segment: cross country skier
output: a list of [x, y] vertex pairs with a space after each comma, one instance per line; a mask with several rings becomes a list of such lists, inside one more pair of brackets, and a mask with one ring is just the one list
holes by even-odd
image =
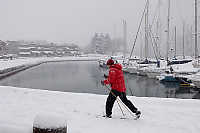
[[132, 103], [131, 101], [127, 99], [126, 94], [126, 90], [124, 78], [121, 64], [116, 63], [116, 65], [112, 59], [110, 59], [107, 61], [107, 65], [109, 68], [109, 75], [107, 76], [104, 75], [104, 77], [107, 79], [103, 81], [101, 81], [102, 85], [107, 85], [108, 83], [111, 87], [111, 93], [110, 91], [108, 98], [107, 96], [106, 107], [106, 117], [111, 118], [112, 113], [112, 109], [115, 101], [117, 97], [115, 96], [119, 96], [121, 100], [135, 115], [139, 117], [141, 113]]

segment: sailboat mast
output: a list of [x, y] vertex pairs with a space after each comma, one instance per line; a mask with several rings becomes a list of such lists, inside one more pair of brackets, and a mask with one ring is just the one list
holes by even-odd
[[198, 27], [197, 24], [198, 26], [197, 22], [198, 24], [197, 20], [198, 22], [197, 17], [197, 11], [198, 13], [197, 4], [197, 0], [195, 0], [195, 60], [197, 58], [198, 54], [198, 48], [197, 47], [198, 39], [197, 35], [199, 35], [197, 33]]
[[174, 57], [176, 58], [176, 52], [177, 48], [176, 50], [177, 42], [176, 33], [177, 35], [176, 25], [174, 31], [175, 29], [174, 33], [175, 31], [175, 53]]
[[168, 62], [169, 50], [169, 40], [170, 30], [169, 32], [170, 26], [170, 0], [168, 0], [168, 12], [167, 25], [167, 47], [166, 51], [167, 50], [166, 55], [166, 59]]
[[184, 49], [185, 45], [185, 22], [183, 22], [183, 59], [185, 59], [185, 53]]
[[148, 35], [149, 25], [149, 21], [148, 23], [149, 19], [148, 21], [149, 11], [149, 0], [147, 0], [147, 7], [145, 15], [145, 57], [147, 60], [148, 56], [148, 49], [149, 51], [148, 46]]
[[161, 51], [160, 53], [161, 49], [161, 20], [160, 16], [161, 18], [160, 13], [161, 0], [159, 0], [158, 3], [158, 15], [157, 28], [158, 32], [157, 30], [158, 44], [158, 52], [157, 50], [159, 57], [160, 59], [161, 57]]
[[123, 56], [125, 57], [127, 50], [127, 27], [126, 20], [123, 20], [123, 35], [124, 47]]

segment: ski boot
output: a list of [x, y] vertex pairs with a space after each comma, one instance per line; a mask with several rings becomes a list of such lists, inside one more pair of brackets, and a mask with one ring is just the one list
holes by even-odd
[[103, 115], [103, 117], [108, 118], [112, 118], [112, 116], [110, 115]]
[[141, 115], [141, 112], [140, 111], [136, 111], [135, 116], [136, 114], [136, 118], [134, 119], [139, 119]]

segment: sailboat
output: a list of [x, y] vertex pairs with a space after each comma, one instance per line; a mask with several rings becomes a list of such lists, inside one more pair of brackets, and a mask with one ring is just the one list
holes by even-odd
[[143, 18], [145, 17], [145, 60], [141, 60], [137, 61], [135, 59], [134, 63], [133, 61], [129, 61], [128, 65], [126, 67], [126, 71], [129, 71], [127, 72], [132, 73], [140, 75], [146, 76], [145, 70], [148, 66], [153, 64], [155, 62], [149, 61], [147, 57], [148, 57], [148, 27], [149, 29], [148, 22], [148, 16], [149, 0], [147, 0], [145, 6], [140, 22], [136, 36], [134, 42], [131, 52], [129, 59], [131, 59], [133, 51], [133, 50], [135, 46], [139, 31], [140, 31], [141, 26]]
[[[147, 35], [150, 39], [152, 44], [153, 50], [156, 60], [152, 62], [152, 61], [147, 60], [147, 57], [145, 61], [147, 65], [148, 63], [147, 67], [143, 68], [140, 71], [139, 69], [140, 73], [144, 73], [150, 78], [156, 78], [156, 76], [158, 76], [162, 73], [163, 73], [168, 69], [167, 65], [167, 61], [163, 60], [161, 60], [160, 49], [160, 36], [158, 32], [158, 30], [156, 36], [156, 38], [153, 34], [151, 30], [152, 28], [153, 23], [152, 25], [149, 25], [146, 31], [147, 31]], [[158, 12], [159, 14], [157, 22], [157, 30], [159, 29], [160, 29], [160, 7], [161, 3], [160, 5], [160, 0], [159, 0], [158, 7], [159, 7]], [[148, 45], [148, 40], [147, 43]]]

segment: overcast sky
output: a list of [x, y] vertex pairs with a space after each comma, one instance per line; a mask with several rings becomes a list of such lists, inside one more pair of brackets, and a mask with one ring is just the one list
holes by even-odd
[[[131, 43], [135, 35], [139, 22], [145, 3], [145, 0], [0, 0], [0, 15], [1, 19], [0, 24], [0, 39], [2, 40], [31, 39], [44, 40], [60, 42], [73, 42], [83, 46], [89, 43], [91, 38], [95, 32], [104, 33], [109, 33], [112, 38], [115, 37], [122, 36], [122, 21], [124, 18], [127, 22], [128, 28], [128, 42]], [[171, 12], [172, 16], [172, 24], [179, 23], [178, 20], [185, 20], [189, 23], [192, 24], [194, 20], [194, 10], [193, 8], [194, 4], [194, 0], [171, 0], [172, 10]], [[162, 2], [161, 10], [164, 18], [166, 17], [167, 0], [161, 0]], [[151, 15], [153, 16], [158, 0], [150, 0], [151, 6]], [[166, 21], [165, 19], [162, 21]]]

